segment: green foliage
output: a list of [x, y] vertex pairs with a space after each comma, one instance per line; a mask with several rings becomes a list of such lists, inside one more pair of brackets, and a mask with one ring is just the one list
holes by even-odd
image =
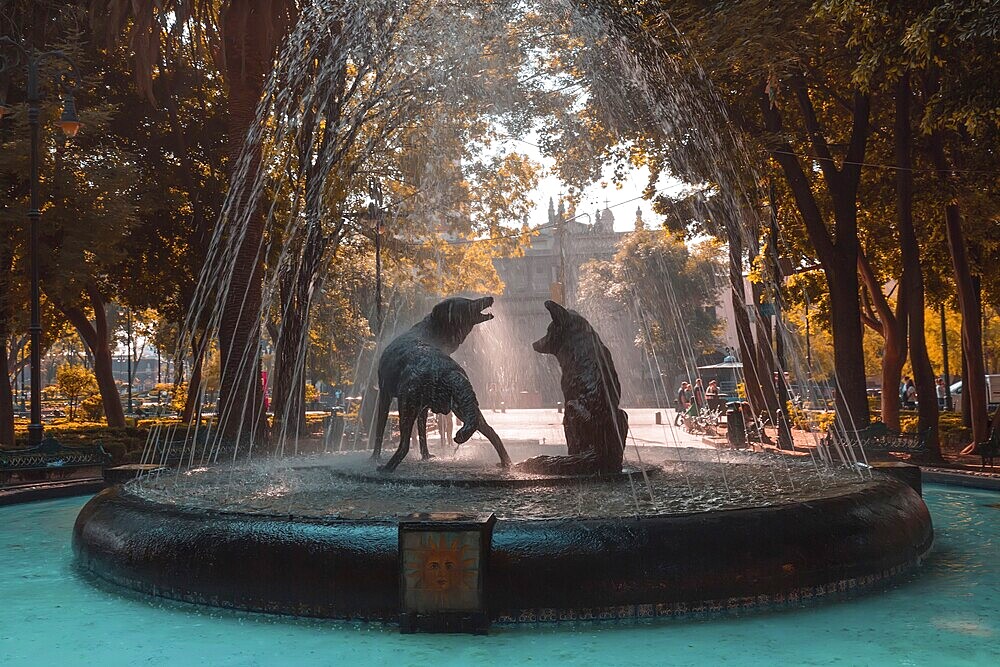
[[104, 411], [103, 402], [99, 394], [93, 394], [81, 400], [80, 409], [82, 418], [89, 422], [101, 422], [104, 417]]
[[637, 343], [656, 356], [666, 373], [681, 374], [700, 355], [716, 348], [718, 341], [714, 307], [718, 290], [720, 267], [712, 256], [694, 252], [674, 235], [662, 230], [637, 232], [622, 240], [613, 260], [605, 262], [595, 261], [584, 265], [579, 281], [579, 310], [594, 322], [624, 309], [631, 314]]
[[57, 369], [55, 386], [58, 392], [68, 401], [69, 417], [71, 421], [75, 419], [77, 407], [82, 400], [98, 392], [97, 382], [92, 371], [80, 365], [70, 364], [64, 364]]
[[[100, 423], [59, 421], [52, 420], [45, 423], [45, 433], [54, 437], [61, 443], [72, 446], [89, 446], [99, 442], [111, 456], [113, 465], [139, 461], [149, 433], [146, 429], [132, 427], [112, 428]], [[27, 423], [17, 425], [17, 447], [27, 446]]]

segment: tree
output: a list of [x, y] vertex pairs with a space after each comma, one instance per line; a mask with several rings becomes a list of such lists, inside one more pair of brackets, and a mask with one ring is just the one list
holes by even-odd
[[[231, 179], [235, 181], [240, 166], [254, 174], [260, 164], [262, 145], [248, 139], [276, 52], [296, 14], [298, 4], [293, 0], [274, 0], [260, 3], [204, 0], [196, 2], [126, 2], [122, 0], [107, 0], [94, 6], [93, 16], [102, 21], [110, 41], [116, 41], [127, 29], [130, 43], [135, 45], [135, 71], [140, 90], [152, 99], [154, 75], [162, 62], [164, 35], [170, 36], [175, 44], [189, 38], [196, 40], [193, 48], [202, 49], [209, 44], [217, 58], [216, 65], [226, 84], [225, 121], [226, 150]], [[260, 434], [263, 411], [259, 362], [246, 363], [247, 355], [255, 355], [259, 345], [263, 257], [261, 251], [264, 221], [259, 206], [249, 208], [245, 231], [236, 242], [237, 250], [230, 283], [223, 296], [224, 304], [218, 332], [223, 361], [220, 414], [239, 413], [238, 418], [222, 420], [223, 435], [231, 439], [245, 430], [247, 434]], [[241, 199], [236, 208], [243, 209], [247, 201]]]
[[[377, 228], [388, 276], [421, 282], [430, 289], [481, 290], [498, 284], [488, 251], [515, 247], [505, 223], [525, 222], [528, 212], [527, 193], [537, 181], [537, 166], [518, 154], [489, 155], [485, 147], [493, 132], [484, 116], [503, 117], [489, 106], [492, 88], [479, 89], [466, 85], [469, 75], [511, 84], [507, 89], [517, 91], [516, 78], [502, 48], [482, 52], [482, 16], [473, 4], [467, 13], [425, 2], [405, 6], [394, 3], [374, 3], [362, 10], [343, 8], [329, 17], [309, 17], [298, 24], [288, 44], [309, 44], [309, 50], [284, 49], [263, 104], [259, 128], [266, 149], [258, 171], [247, 161], [248, 176], [228, 196], [229, 215], [219, 229], [224, 242], [207, 261], [205, 292], [221, 291], [229, 274], [214, 271], [218, 261], [233, 254], [247, 212], [273, 193], [281, 204], [268, 209], [262, 311], [275, 347], [273, 404], [278, 435], [303, 424], [302, 392], [309, 348], [306, 344], [311, 308], [327, 284], [327, 257], [355, 238], [374, 240]], [[443, 21], [466, 21], [470, 28], [440, 39]], [[462, 270], [441, 271], [442, 263], [456, 268], [463, 263]]]
[[56, 389], [68, 401], [69, 417], [71, 421], [75, 420], [77, 407], [81, 401], [98, 392], [97, 382], [93, 373], [82, 366], [73, 364], [63, 364], [57, 369], [56, 378]]
[[[980, 182], [968, 185], [954, 168], [970, 155], [986, 156], [989, 164], [996, 165], [991, 147], [1000, 123], [1000, 96], [990, 83], [1000, 74], [995, 60], [997, 27], [1000, 17], [994, 2], [937, 3], [838, 0], [827, 4], [827, 9], [845, 25], [860, 53], [852, 76], [859, 81], [872, 82], [883, 70], [894, 89], [895, 109], [894, 135], [900, 244], [904, 266], [901, 284], [909, 315], [911, 357], [920, 395], [929, 397], [934, 387], [924, 332], [924, 280], [920, 270], [920, 252], [914, 221], [914, 126], [927, 138], [923, 149], [937, 173], [937, 185], [926, 179], [928, 191], [945, 194], [934, 208], [942, 213], [959, 306], [963, 315], [962, 338], [969, 363], [964, 372], [970, 379], [968, 395], [974, 442], [984, 439], [987, 423], [982, 345], [980, 288], [983, 272], [979, 265], [980, 238], [990, 238], [989, 225], [969, 225], [963, 221], [962, 207], [972, 204], [984, 190]], [[920, 401], [920, 428], [936, 434], [937, 414], [930, 401]]]
[[700, 356], [718, 347], [717, 324], [714, 308], [719, 287], [723, 279], [721, 268], [715, 259], [715, 248], [692, 253], [680, 239], [665, 230], [636, 231], [621, 242], [613, 260], [588, 262], [582, 269], [579, 284], [579, 308], [583, 314], [597, 322], [610, 313], [626, 309], [632, 316], [635, 339], [670, 377], [695, 374]]
[[[802, 230], [828, 278], [839, 390], [837, 398], [841, 422], [851, 430], [868, 422], [863, 362], [858, 277], [858, 199], [864, 160], [871, 131], [871, 91], [849, 79], [837, 65], [851, 58], [851, 48], [833, 20], [821, 20], [806, 1], [780, 4], [748, 0], [733, 3], [671, 3], [669, 16], [661, 3], [584, 2], [583, 9], [597, 14], [611, 29], [597, 40], [605, 44], [603, 61], [591, 54], [588, 79], [592, 86], [585, 116], [611, 132], [616, 141], [606, 141], [598, 131], [584, 134], [601, 139], [598, 144], [622, 146], [632, 162], [644, 161], [655, 176], [665, 171], [693, 184], [707, 183], [717, 189], [734, 217], [743, 214], [755, 222], [745, 227], [762, 229], [756, 208], [764, 201], [752, 156], [755, 148], [764, 148], [772, 158], [768, 166], [782, 174]], [[621, 77], [614, 72], [623, 68], [635, 76]], [[619, 101], [629, 100], [627, 113]]]
[[[55, 3], [30, 3], [26, 8], [17, 3], [10, 23], [29, 37], [35, 49], [58, 48], [74, 60], [82, 76], [76, 96], [80, 117], [87, 129], [70, 142], [52, 132], [43, 132], [40, 169], [44, 185], [43, 226], [40, 238], [40, 262], [41, 286], [47, 298], [80, 332], [94, 358], [95, 372], [109, 425], [124, 425], [123, 411], [111, 371], [110, 335], [106, 309], [116, 281], [109, 279], [109, 266], [118, 260], [137, 206], [137, 189], [132, 177], [131, 158], [107, 133], [114, 107], [100, 99], [100, 76], [92, 54], [85, 50], [87, 24], [78, 6]], [[22, 167], [8, 174], [11, 197], [5, 211], [13, 218], [27, 207], [27, 174]], [[23, 163], [27, 162], [28, 138], [24, 114], [19, 111], [14, 118], [12, 153]], [[42, 118], [42, 127], [51, 127], [59, 113], [57, 95], [50, 94]], [[12, 90], [23, 95], [24, 81], [16, 81]], [[43, 85], [49, 82], [56, 72], [43, 72]], [[7, 103], [19, 106], [22, 101], [15, 95]]]

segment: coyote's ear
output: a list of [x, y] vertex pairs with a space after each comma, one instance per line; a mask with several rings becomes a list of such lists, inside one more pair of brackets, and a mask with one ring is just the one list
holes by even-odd
[[557, 303], [551, 300], [545, 300], [544, 305], [549, 312], [553, 320], [553, 321], [560, 322], [564, 321], [569, 317], [569, 312], [563, 307]]

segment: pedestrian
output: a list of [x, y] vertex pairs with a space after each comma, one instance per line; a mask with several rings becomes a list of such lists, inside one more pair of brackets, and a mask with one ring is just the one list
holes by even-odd
[[904, 403], [905, 407], [912, 409], [916, 407], [917, 401], [917, 393], [913, 379], [907, 378], [905, 390], [905, 398]]
[[440, 445], [442, 449], [449, 447], [454, 447], [453, 431], [454, 425], [454, 420], [451, 412], [444, 414], [437, 414], [436, 416], [439, 435]]
[[695, 380], [695, 384], [692, 391], [694, 403], [698, 412], [700, 412], [705, 406], [705, 394], [701, 378], [700, 377]]
[[940, 411], [941, 410], [945, 410], [946, 405], [947, 388], [942, 377], [938, 377], [936, 380], [936, 395]]
[[714, 379], [710, 380], [705, 393], [707, 398], [717, 398], [719, 394], [718, 382]]
[[683, 381], [680, 386], [677, 396], [675, 406], [675, 417], [674, 426], [681, 426], [682, 422], [682, 416], [688, 409], [690, 403], [689, 392], [690, 383]]
[[905, 406], [907, 398], [907, 386], [911, 379], [907, 376], [904, 376], [900, 383], [899, 392], [899, 398], [901, 406]]
[[710, 409], [720, 409], [719, 400], [719, 388], [716, 380], [714, 379], [709, 382], [705, 392], [706, 403]]

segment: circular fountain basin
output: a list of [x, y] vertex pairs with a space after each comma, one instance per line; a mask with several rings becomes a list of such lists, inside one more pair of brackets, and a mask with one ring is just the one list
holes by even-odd
[[754, 455], [692, 452], [655, 465], [633, 463], [634, 469], [618, 478], [550, 478], [479, 467], [473, 479], [470, 464], [449, 461], [405, 462], [396, 476], [376, 473], [361, 454], [214, 467], [135, 481], [100, 493], [83, 508], [74, 528], [74, 549], [80, 566], [106, 581], [153, 595], [220, 607], [306, 616], [396, 621], [400, 602], [399, 517], [416, 512], [494, 513], [497, 518], [483, 591], [488, 613], [494, 621], [643, 617], [756, 606], [860, 589], [919, 563], [932, 544], [933, 532], [928, 510], [916, 491], [888, 477]]

